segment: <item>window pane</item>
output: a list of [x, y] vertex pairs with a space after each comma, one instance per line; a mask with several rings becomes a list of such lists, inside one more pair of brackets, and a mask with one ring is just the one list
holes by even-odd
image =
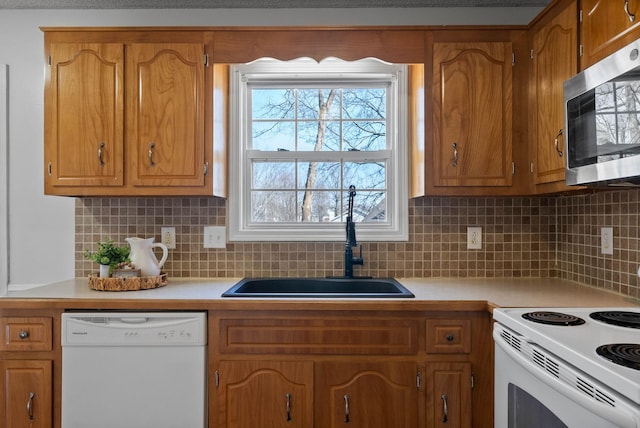
[[346, 162], [344, 165], [344, 178], [343, 187], [347, 189], [350, 185], [354, 185], [358, 189], [385, 189], [386, 185], [386, 179], [385, 174], [386, 172], [385, 163], [381, 162]]
[[340, 163], [332, 162], [298, 162], [298, 187], [301, 189], [340, 189]]
[[252, 149], [267, 151], [275, 151], [280, 149], [285, 150], [295, 150], [295, 131], [294, 122], [272, 122], [252, 122], [252, 133], [253, 137], [251, 143]]
[[295, 177], [294, 162], [253, 162], [252, 175], [252, 188], [257, 189], [295, 189]]
[[293, 92], [288, 89], [282, 89], [278, 88], [272, 89], [262, 89], [252, 89], [251, 93], [252, 101], [252, 115], [253, 119], [294, 119], [294, 101]]
[[345, 118], [352, 119], [382, 119], [386, 118], [386, 88], [352, 88], [350, 89], [345, 89], [343, 95], [343, 114]]
[[300, 89], [297, 91], [298, 95], [298, 119], [336, 119], [340, 117], [340, 89], [320, 88], [318, 89]]
[[251, 221], [257, 223], [278, 223], [285, 222], [292, 223], [296, 221], [296, 213], [297, 209], [296, 198], [296, 193], [292, 191], [253, 191], [251, 194], [252, 204]]
[[351, 122], [345, 122], [343, 131], [344, 135], [344, 150], [356, 149], [362, 151], [371, 151], [384, 150], [386, 147], [386, 122], [368, 122], [364, 121], [356, 122]]
[[341, 218], [340, 191], [319, 191], [316, 190], [308, 192], [298, 192], [298, 203], [301, 208], [300, 222], [340, 222]]
[[298, 122], [298, 151], [340, 151], [340, 123], [335, 121], [327, 122], [325, 121], [321, 122], [312, 121], [308, 122]]
[[[360, 191], [356, 191], [356, 195], [354, 201], [353, 220], [356, 222], [371, 222], [386, 221], [386, 201], [386, 192]], [[344, 193], [343, 203], [346, 211], [348, 204], [348, 191]]]

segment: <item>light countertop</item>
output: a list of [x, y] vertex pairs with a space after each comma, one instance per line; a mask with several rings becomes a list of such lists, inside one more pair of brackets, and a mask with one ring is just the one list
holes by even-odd
[[77, 278], [26, 290], [9, 292], [7, 296], [0, 298], [0, 307], [16, 307], [21, 303], [49, 305], [60, 307], [143, 307], [150, 305], [157, 308], [161, 302], [166, 308], [203, 307], [282, 309], [287, 308], [305, 309], [310, 308], [364, 308], [374, 302], [395, 308], [404, 307], [408, 309], [428, 306], [435, 309], [459, 310], [500, 307], [625, 307], [640, 306], [640, 301], [614, 293], [555, 278], [481, 278], [473, 279], [451, 278], [406, 278], [397, 280], [416, 295], [414, 299], [313, 298], [268, 298], [264, 299], [242, 298], [222, 298], [221, 294], [241, 278], [211, 278], [169, 279], [168, 285], [157, 289], [120, 292], [95, 291], [88, 287], [86, 278]]

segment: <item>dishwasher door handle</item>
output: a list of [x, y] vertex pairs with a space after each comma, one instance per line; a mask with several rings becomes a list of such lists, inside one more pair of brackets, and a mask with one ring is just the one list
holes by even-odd
[[124, 317], [119, 319], [121, 322], [127, 324], [140, 324], [147, 323], [149, 319], [145, 317]]

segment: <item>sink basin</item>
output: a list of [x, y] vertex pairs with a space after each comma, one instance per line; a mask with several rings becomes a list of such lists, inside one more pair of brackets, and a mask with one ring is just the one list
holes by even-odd
[[243, 297], [266, 298], [286, 297], [305, 298], [394, 298], [414, 298], [413, 294], [394, 279], [390, 278], [373, 279], [369, 278], [244, 278], [224, 293], [221, 297]]

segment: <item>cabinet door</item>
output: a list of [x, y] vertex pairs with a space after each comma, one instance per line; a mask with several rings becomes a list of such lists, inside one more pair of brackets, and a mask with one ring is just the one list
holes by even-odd
[[50, 47], [50, 65], [46, 84], [45, 149], [45, 189], [47, 194], [56, 194], [55, 186], [123, 186], [123, 140], [124, 136], [123, 117], [123, 46], [119, 44], [54, 43]]
[[581, 68], [584, 69], [614, 52], [618, 49], [638, 38], [640, 31], [640, 0], [581, 0], [582, 21], [581, 26], [581, 35], [582, 49]]
[[217, 419], [220, 427], [235, 428], [254, 428], [258, 426], [265, 428], [301, 428], [313, 426], [313, 362], [275, 361], [221, 361], [219, 370], [218, 403]]
[[414, 362], [363, 363], [324, 362], [317, 364], [315, 396], [316, 408], [316, 426], [331, 428], [339, 427], [360, 428], [414, 428], [418, 426], [418, 390], [416, 384], [417, 368]]
[[512, 49], [510, 42], [466, 42], [460, 43], [436, 42], [433, 47], [434, 127], [433, 181], [435, 186], [510, 186], [512, 182]]
[[131, 184], [135, 186], [205, 186], [204, 107], [204, 45], [176, 43], [172, 44], [132, 44], [127, 51], [127, 107], [128, 111], [127, 134], [127, 149], [130, 154]]
[[52, 376], [51, 361], [9, 360], [0, 362], [0, 379], [2, 387], [0, 391], [0, 428], [43, 428], [52, 426]]
[[468, 428], [472, 427], [471, 418], [472, 411], [471, 402], [471, 363], [450, 363], [445, 362], [441, 363], [427, 363], [427, 400], [428, 428], [442, 428], [451, 427]]
[[573, 76], [577, 73], [577, 6], [574, 1], [570, 6], [566, 8], [545, 25], [534, 30], [532, 43], [533, 49], [533, 75], [535, 86], [535, 132], [534, 145], [536, 149], [534, 167], [536, 184], [564, 181], [565, 175], [564, 112], [564, 100], [563, 89], [564, 81]]

